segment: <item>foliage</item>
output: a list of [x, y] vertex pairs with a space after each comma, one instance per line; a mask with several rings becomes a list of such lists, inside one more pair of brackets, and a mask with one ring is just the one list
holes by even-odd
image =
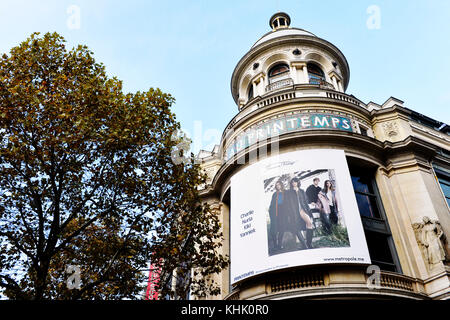
[[328, 234], [321, 228], [316, 229], [315, 236], [317, 236], [320, 238], [318, 240], [314, 241], [313, 245], [318, 248], [327, 247], [346, 247], [350, 245], [349, 241], [347, 228], [340, 225], [331, 225], [331, 232]]
[[[180, 265], [201, 270], [204, 277], [194, 278], [190, 284], [200, 294], [217, 293], [217, 286], [206, 286], [206, 276], [226, 266], [226, 258], [216, 253], [220, 243], [220, 227], [217, 215], [200, 202], [197, 186], [205, 181], [193, 159], [188, 163], [174, 164], [171, 160], [171, 151], [177, 143], [171, 137], [180, 127], [170, 109], [175, 99], [157, 89], [134, 93], [123, 94], [121, 81], [107, 76], [103, 65], [95, 62], [92, 52], [84, 45], [66, 51], [64, 39], [56, 33], [40, 36], [37, 32], [0, 58], [0, 287], [5, 295], [14, 299], [104, 299], [137, 298], [142, 294], [150, 258], [161, 266], [164, 273], [169, 274]], [[67, 265], [79, 265], [81, 270], [81, 289], [68, 290], [67, 283]], [[170, 292], [169, 287], [163, 287], [163, 295]]]

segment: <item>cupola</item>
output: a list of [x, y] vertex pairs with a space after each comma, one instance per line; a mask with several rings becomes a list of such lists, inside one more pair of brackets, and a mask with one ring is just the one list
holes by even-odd
[[289, 15], [285, 13], [281, 12], [277, 12], [279, 13], [276, 13], [270, 18], [269, 23], [273, 31], [275, 31], [282, 28], [288, 28], [290, 24], [291, 21]]

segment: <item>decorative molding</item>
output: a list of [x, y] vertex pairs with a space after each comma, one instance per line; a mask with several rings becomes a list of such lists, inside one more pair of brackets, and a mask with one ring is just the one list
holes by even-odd
[[399, 133], [399, 128], [397, 122], [393, 121], [390, 121], [382, 123], [382, 127], [385, 135], [386, 136], [391, 138], [397, 136]]

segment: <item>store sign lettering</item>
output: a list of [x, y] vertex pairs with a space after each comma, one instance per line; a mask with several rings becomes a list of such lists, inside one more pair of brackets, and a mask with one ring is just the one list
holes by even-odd
[[288, 116], [271, 120], [260, 124], [246, 131], [234, 140], [234, 142], [227, 148], [226, 155], [226, 160], [230, 159], [233, 155], [250, 146], [260, 141], [263, 141], [280, 135], [286, 133], [297, 131], [315, 129], [328, 129], [353, 132], [350, 119], [345, 117], [326, 114], [311, 114], [298, 114], [294, 116]]

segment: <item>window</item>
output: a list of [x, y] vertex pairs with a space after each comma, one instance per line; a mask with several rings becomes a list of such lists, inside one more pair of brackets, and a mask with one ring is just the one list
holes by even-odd
[[269, 78], [281, 77], [282, 76], [288, 74], [289, 70], [289, 66], [286, 64], [278, 64], [270, 69], [269, 74]]
[[360, 214], [367, 217], [380, 219], [381, 218], [377, 203], [377, 197], [375, 193], [372, 178], [368, 176], [365, 172], [357, 170], [353, 170], [351, 173], [351, 177], [359, 210]]
[[390, 242], [391, 236], [383, 233], [375, 232], [366, 229], [364, 230], [371, 260], [372, 264], [379, 266], [381, 270], [397, 272], [397, 268], [394, 262], [391, 251], [391, 247]]
[[396, 272], [401, 272], [401, 270], [396, 253], [395, 248], [388, 224], [385, 218], [382, 203], [379, 195], [374, 177], [374, 169], [359, 166], [353, 161], [349, 160], [350, 166], [350, 172], [358, 207], [361, 217], [368, 247], [369, 253], [373, 264], [379, 266], [381, 270]]
[[325, 76], [321, 68], [315, 64], [311, 63], [309, 63], [308, 62], [307, 67], [309, 78], [309, 83], [312, 84], [321, 84], [325, 82], [326, 81]]
[[254, 97], [253, 90], [253, 84], [251, 83], [248, 90], [248, 101], [249, 101]]
[[282, 63], [276, 65], [269, 70], [268, 75], [269, 80], [269, 84], [283, 80], [291, 79], [290, 78], [290, 74], [289, 70], [290, 70], [288, 65], [284, 63]]
[[361, 135], [366, 136], [368, 136], [367, 131], [367, 129], [361, 126], [359, 126]]
[[449, 173], [444, 169], [439, 167], [434, 166], [435, 174], [436, 172], [436, 177], [444, 196], [449, 207], [450, 207], [450, 173]]

